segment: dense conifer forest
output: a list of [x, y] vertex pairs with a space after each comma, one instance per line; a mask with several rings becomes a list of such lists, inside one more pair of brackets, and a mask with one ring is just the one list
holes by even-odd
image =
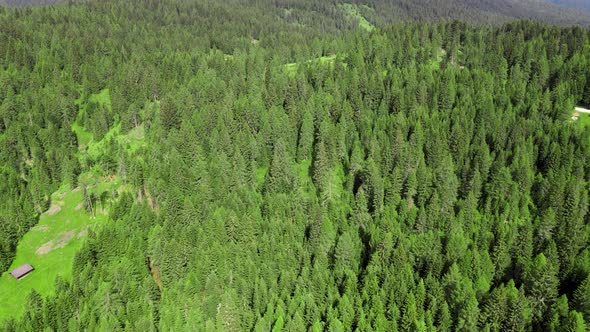
[[[580, 26], [560, 26], [525, 20], [511, 21], [501, 11], [485, 12], [457, 5], [461, 20], [440, 20], [442, 9], [457, 13], [453, 6], [432, 9], [430, 17], [415, 17], [412, 7], [422, 2], [399, 2], [406, 11], [382, 11], [385, 1], [352, 2], [292, 0], [271, 1], [95, 0], [36, 7], [0, 7], [0, 273], [0, 298], [12, 301], [0, 303], [0, 331], [587, 331], [590, 327], [590, 220], [588, 198], [590, 172], [590, 115], [573, 114], [576, 106], [590, 108], [590, 31]], [[21, 281], [11, 281], [8, 272], [21, 262], [48, 259], [53, 253], [63, 259], [47, 268], [59, 269], [54, 279], [44, 278], [42, 265]], [[36, 247], [34, 237], [51, 234], [51, 228], [83, 223], [86, 217], [90, 224]], [[79, 244], [69, 252], [68, 240]]]

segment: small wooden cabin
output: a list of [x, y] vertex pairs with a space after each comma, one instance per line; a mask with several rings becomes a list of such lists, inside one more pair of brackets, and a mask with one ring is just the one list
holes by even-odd
[[31, 265], [27, 263], [28, 264], [24, 264], [18, 267], [9, 273], [13, 276], [13, 277], [17, 279], [21, 279], [26, 275], [34, 270], [34, 269]]

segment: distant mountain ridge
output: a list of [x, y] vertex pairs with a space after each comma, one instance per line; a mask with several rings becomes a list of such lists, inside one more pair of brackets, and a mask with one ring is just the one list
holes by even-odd
[[[590, 27], [590, 12], [581, 11], [559, 4], [543, 0], [448, 0], [444, 1], [434, 0], [365, 0], [357, 3], [368, 3], [376, 8], [376, 12], [386, 17], [393, 11], [413, 19], [425, 20], [448, 19], [457, 19], [475, 23], [496, 23], [516, 19], [528, 19], [563, 25], [573, 25], [578, 24]], [[556, 2], [582, 2], [588, 0], [550, 0]]]
[[590, 1], [588, 0], [550, 0], [552, 3], [567, 7], [578, 9], [582, 9], [588, 11], [590, 11]]
[[[590, 0], [338, 0], [331, 3], [318, 0], [227, 0], [227, 2], [243, 6], [249, 6], [272, 9], [279, 9], [298, 8], [303, 9], [302, 13], [319, 14], [333, 18], [340, 5], [346, 3], [368, 6], [376, 10], [367, 13], [366, 18], [375, 25], [385, 25], [404, 20], [411, 20], [434, 21], [442, 19], [456, 19], [477, 24], [496, 24], [515, 19], [528, 19], [561, 25], [577, 25], [590, 26]], [[69, 1], [67, 0], [0, 0], [0, 5], [18, 6], [25, 5], [45, 5]], [[177, 0], [180, 2], [197, 0]]]
[[65, 2], [62, 0], [0, 0], [0, 5], [15, 6], [39, 5], [47, 5], [54, 4], [60, 2]]

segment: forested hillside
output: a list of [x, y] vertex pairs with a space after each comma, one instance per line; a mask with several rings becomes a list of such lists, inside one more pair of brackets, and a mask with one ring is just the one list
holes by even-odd
[[[557, 27], [523, 20], [489, 27], [455, 21], [387, 23], [378, 3], [346, 5], [315, 1], [284, 0], [269, 8], [244, 1], [108, 0], [50, 6], [0, 9], [0, 272], [0, 299], [10, 299], [10, 307], [0, 304], [1, 331], [120, 331], [586, 331], [590, 326], [590, 271], [588, 195], [590, 139], [586, 118], [572, 119], [575, 106], [590, 106], [590, 32], [582, 27]], [[57, 254], [62, 259], [50, 274], [41, 268], [7, 289], [8, 272], [16, 263], [47, 260]], [[42, 247], [31, 247], [36, 237], [51, 237], [53, 230], [76, 226], [70, 247], [62, 234]], [[42, 288], [33, 285], [46, 276]]]
[[62, 0], [0, 0], [0, 5], [13, 6], [20, 6], [41, 5], [48, 5], [57, 3], [62, 2], [66, 2]]
[[496, 24], [515, 19], [524, 18], [543, 21], [563, 25], [581, 24], [586, 26], [590, 25], [590, 13], [583, 12], [544, 0], [446, 0], [442, 1], [434, 0], [360, 0], [355, 3], [365, 3], [376, 9], [377, 16], [376, 20], [383, 19], [390, 23], [401, 18], [418, 20], [457, 19], [477, 24]]
[[[319, 16], [330, 19], [337, 19], [342, 18], [342, 6], [357, 6], [359, 14], [365, 17], [371, 24], [385, 26], [402, 21], [419, 20], [423, 21], [450, 20], [456, 19], [477, 24], [499, 24], [515, 19], [529, 19], [569, 26], [578, 24], [590, 27], [590, 12], [581, 12], [577, 9], [590, 9], [590, 3], [585, 0], [416, 0], [342, 0], [327, 1], [307, 0], [283, 0], [279, 1], [263, 0], [231, 0], [223, 2], [229, 7], [240, 6], [256, 7], [260, 11], [279, 9], [284, 13], [277, 12], [278, 16], [290, 17], [294, 9], [298, 18], [305, 19], [311, 16]], [[18, 6], [41, 5], [74, 2], [80, 3], [88, 0], [0, 0], [0, 5]], [[213, 1], [198, 0], [203, 3], [213, 3]], [[190, 3], [190, 0], [176, 0], [181, 1]]]

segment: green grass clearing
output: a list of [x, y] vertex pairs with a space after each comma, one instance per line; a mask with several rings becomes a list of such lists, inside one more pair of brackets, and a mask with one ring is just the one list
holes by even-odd
[[[17, 318], [22, 315], [27, 304], [27, 298], [33, 288], [44, 297], [52, 294], [56, 278], [60, 276], [67, 280], [71, 279], [73, 258], [81, 246], [88, 232], [107, 220], [106, 209], [109, 203], [105, 202], [104, 207], [97, 203], [95, 215], [87, 212], [83, 205], [83, 190], [79, 187], [71, 190], [68, 185], [64, 185], [50, 197], [52, 202], [50, 209], [41, 215], [39, 223], [25, 234], [18, 244], [15, 258], [9, 270], [0, 277], [0, 321], [10, 318]], [[121, 188], [120, 180], [116, 178], [104, 179], [89, 174], [85, 177], [96, 179], [96, 183], [89, 187], [89, 192], [99, 196], [103, 193], [109, 193], [116, 189]], [[31, 264], [35, 270], [20, 280], [14, 279], [8, 272], [25, 263]]]
[[590, 127], [590, 114], [582, 113], [580, 113], [577, 121], [580, 125], [586, 128]]
[[445, 49], [440, 48], [437, 52], [436, 58], [430, 61], [429, 60], [428, 66], [431, 70], [435, 71], [440, 69], [441, 64], [447, 53]]
[[[122, 133], [120, 123], [115, 124], [104, 136], [100, 141], [95, 141], [92, 133], [87, 130], [80, 124], [80, 120], [86, 110], [85, 106], [80, 105], [80, 111], [76, 120], [72, 126], [72, 129], [77, 136], [80, 152], [81, 150], [80, 160], [88, 157], [92, 159], [96, 159], [106, 151], [108, 142], [113, 141], [131, 154], [145, 145], [145, 136], [143, 124], [134, 128], [127, 133]], [[110, 113], [111, 110], [111, 99], [109, 90], [105, 89], [98, 94], [91, 95], [87, 102], [96, 102], [106, 106]]]
[[264, 184], [264, 180], [268, 171], [268, 168], [264, 167], [261, 167], [256, 169], [256, 183], [258, 188], [262, 188], [263, 184]]
[[[335, 55], [323, 56], [315, 59], [309, 60], [304, 62], [304, 64], [311, 64], [318, 63], [322, 65], [330, 66], [332, 69], [337, 57], [336, 53]], [[297, 73], [297, 72], [301, 63], [295, 62], [297, 63], [289, 63], [284, 65], [284, 69], [285, 68], [288, 75], [293, 76]], [[342, 64], [345, 66], [346, 68], [346, 64]]]
[[[361, 13], [360, 9], [357, 5], [353, 4], [346, 3], [339, 6], [343, 11], [347, 17], [357, 21], [360, 28], [367, 31], [371, 31], [375, 29], [375, 26], [368, 21]], [[368, 7], [364, 6], [362, 7], [372, 10]]]
[[[74, 131], [77, 136], [79, 147], [85, 147], [91, 144], [93, 137], [92, 133], [88, 132], [81, 124], [81, 120], [86, 112], [86, 106], [88, 105], [83, 103], [85, 98], [83, 93], [81, 93], [79, 99], [75, 102], [79, 107], [79, 111], [76, 120], [72, 126], [72, 130]], [[88, 99], [88, 103], [94, 102], [103, 105], [107, 108], [109, 112], [112, 112], [111, 98], [109, 89], [103, 89], [100, 93], [91, 95]]]
[[453, 56], [448, 54], [448, 53], [445, 49], [439, 48], [437, 51], [436, 58], [429, 61], [427, 65], [432, 71], [437, 71], [441, 69], [441, 64], [444, 59], [448, 57], [452, 57], [447, 63], [448, 66], [453, 66], [460, 69], [464, 68], [460, 60], [463, 56], [463, 52], [461, 50], [457, 50], [456, 54]]
[[[586, 130], [588, 130], [589, 127], [590, 129], [590, 114], [581, 112], [574, 110], [572, 113], [571, 119], [569, 120], [580, 126]], [[590, 144], [590, 141], [587, 143]]]
[[127, 151], [131, 153], [136, 151], [140, 148], [145, 145], [144, 134], [144, 127], [141, 125], [131, 130], [126, 134], [121, 134], [121, 127], [119, 123], [108, 131], [101, 140], [95, 143], [88, 145], [86, 152], [91, 159], [95, 159], [102, 155], [107, 148], [107, 144], [113, 140]]
[[[15, 258], [9, 270], [0, 277], [0, 300], [3, 304], [0, 308], [0, 322], [8, 318], [19, 318], [23, 313], [32, 288], [45, 297], [52, 294], [56, 278], [60, 276], [66, 279], [71, 279], [73, 259], [84, 241], [88, 230], [97, 228], [108, 219], [107, 213], [113, 192], [128, 189], [121, 184], [122, 180], [114, 176], [105, 177], [100, 167], [95, 166], [92, 170], [81, 175], [79, 179], [97, 199], [94, 213], [88, 213], [84, 207], [84, 195], [80, 186], [72, 190], [69, 185], [65, 184], [51, 196], [51, 207], [40, 216], [39, 223], [25, 234], [18, 244]], [[98, 159], [107, 149], [108, 142], [113, 140], [129, 152], [136, 151], [145, 145], [143, 125], [138, 126], [125, 134], [121, 133], [120, 123], [111, 128], [104, 138], [97, 142], [93, 141], [93, 135], [76, 121], [72, 126], [72, 130], [76, 133], [81, 151], [78, 156], [83, 162], [85, 158]], [[21, 280], [16, 280], [8, 273], [13, 269], [25, 263], [31, 264], [35, 270]], [[111, 109], [110, 92], [106, 89], [99, 93], [90, 96], [87, 102], [97, 102]], [[80, 119], [86, 108], [83, 94], [76, 102], [80, 109], [77, 119]], [[101, 204], [99, 197], [104, 197]]]

